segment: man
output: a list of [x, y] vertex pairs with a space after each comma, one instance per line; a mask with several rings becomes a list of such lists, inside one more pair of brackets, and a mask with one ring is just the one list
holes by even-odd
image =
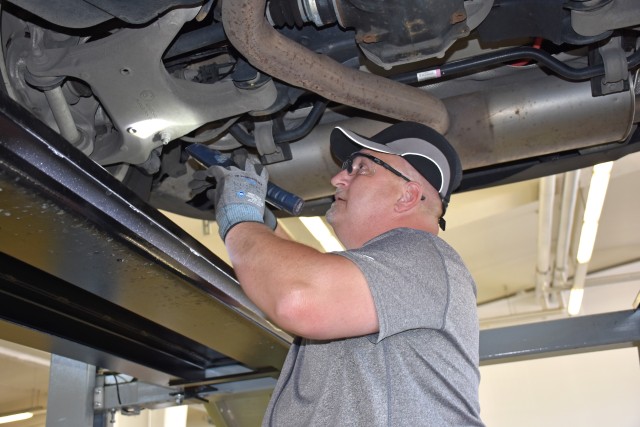
[[335, 201], [325, 216], [347, 251], [327, 254], [281, 237], [262, 223], [267, 177], [261, 165], [246, 164], [244, 169], [213, 167], [204, 174], [216, 177], [218, 187], [210, 193], [215, 202], [218, 225], [242, 288], [250, 298], [275, 323], [298, 338], [291, 347], [262, 425], [268, 426], [481, 426], [478, 397], [478, 326], [475, 283], [455, 251], [437, 236], [450, 195], [460, 182], [461, 166], [455, 151], [441, 135], [422, 124], [396, 123], [369, 139], [338, 127], [331, 133], [331, 151], [343, 164], [343, 170], [331, 179], [336, 188]]

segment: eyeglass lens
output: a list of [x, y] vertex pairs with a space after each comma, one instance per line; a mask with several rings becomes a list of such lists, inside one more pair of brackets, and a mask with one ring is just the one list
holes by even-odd
[[355, 175], [353, 174], [362, 175], [372, 175], [374, 172], [373, 167], [376, 167], [373, 165], [367, 165], [365, 162], [365, 158], [361, 156], [355, 156], [349, 158], [342, 163], [342, 169], [347, 171], [348, 175]]

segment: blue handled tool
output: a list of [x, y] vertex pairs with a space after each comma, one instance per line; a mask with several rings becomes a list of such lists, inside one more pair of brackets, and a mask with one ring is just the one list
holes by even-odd
[[[293, 215], [299, 215], [304, 205], [304, 200], [293, 194], [268, 181], [266, 199], [270, 204], [279, 209]], [[185, 148], [189, 154], [200, 163], [207, 167], [215, 165], [226, 167], [231, 166], [236, 166], [230, 155], [225, 154], [219, 151], [200, 144], [192, 144]]]

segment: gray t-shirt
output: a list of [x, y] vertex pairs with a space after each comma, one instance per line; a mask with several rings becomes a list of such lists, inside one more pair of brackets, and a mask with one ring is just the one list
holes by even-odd
[[353, 261], [362, 271], [371, 289], [379, 320], [379, 333], [367, 336], [327, 341], [300, 339], [293, 344], [284, 365], [262, 425], [278, 427], [285, 426], [482, 426], [478, 398], [479, 375], [478, 364], [479, 331], [476, 304], [476, 288], [473, 280], [458, 254], [446, 243], [435, 235], [412, 229], [403, 228], [393, 230], [375, 238], [360, 248], [338, 253]]

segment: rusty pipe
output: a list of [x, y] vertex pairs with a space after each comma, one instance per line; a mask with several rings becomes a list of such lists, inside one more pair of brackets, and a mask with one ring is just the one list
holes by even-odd
[[384, 116], [404, 121], [413, 121], [425, 124], [444, 134], [448, 130], [449, 116], [445, 106], [441, 100], [419, 89], [406, 85], [369, 73], [349, 68], [326, 56], [315, 53], [281, 34], [270, 26], [264, 15], [266, 0], [224, 0], [222, 4], [222, 15], [224, 28], [230, 42], [254, 67], [271, 76], [295, 86], [301, 87], [332, 101]]

